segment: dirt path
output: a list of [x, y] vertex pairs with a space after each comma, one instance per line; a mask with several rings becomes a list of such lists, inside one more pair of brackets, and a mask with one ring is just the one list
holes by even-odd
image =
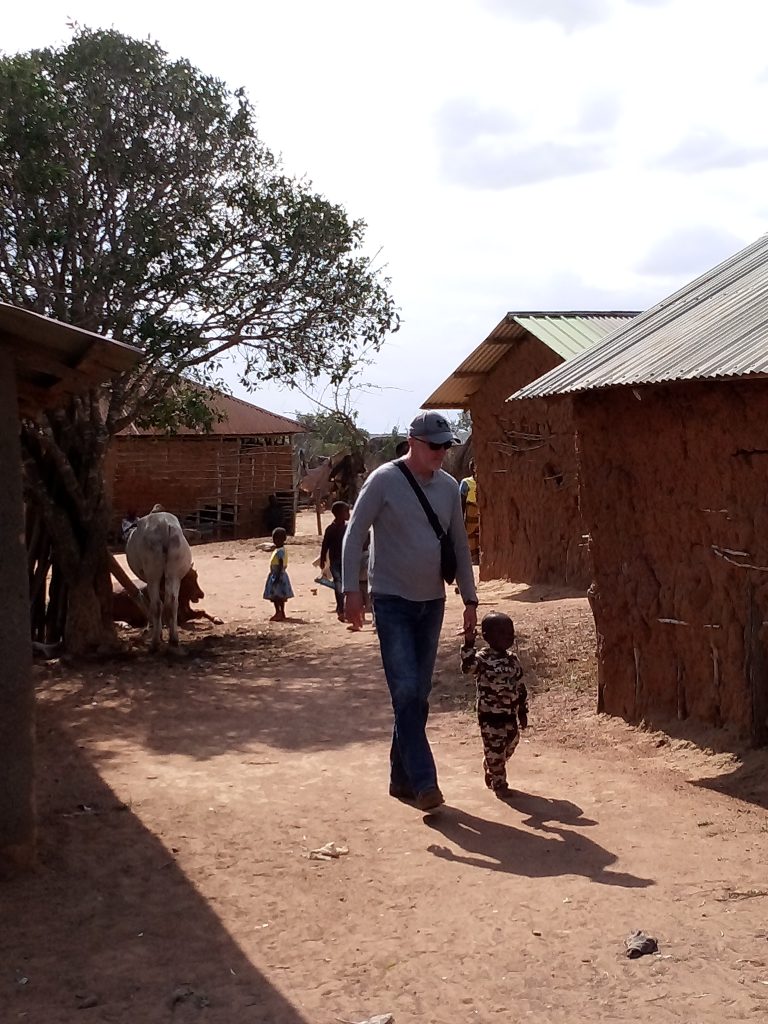
[[[260, 599], [268, 556], [251, 541], [195, 549], [207, 610], [224, 618], [225, 627], [200, 626], [185, 637], [186, 658], [153, 658], [144, 654], [85, 669], [58, 664], [40, 669], [40, 869], [32, 878], [4, 881], [0, 1020], [52, 1024], [87, 1021], [324, 1024], [392, 1012], [397, 1024], [520, 1021], [552, 1022], [757, 1020], [768, 1014], [768, 822], [764, 754], [743, 761], [593, 714], [590, 618], [584, 598], [502, 584], [481, 586], [483, 605], [512, 611], [532, 689], [531, 730], [509, 767], [519, 797], [508, 806], [484, 790], [469, 685], [455, 669], [460, 601], [451, 593], [434, 694], [431, 732], [448, 808], [429, 819], [386, 795], [390, 713], [373, 633], [349, 634], [333, 617], [333, 594], [312, 583], [315, 537], [298, 536], [289, 566], [296, 593], [285, 627], [266, 622], [271, 607]], [[659, 937], [660, 954], [631, 961], [623, 957], [623, 939], [636, 927]], [[309, 860], [308, 851], [330, 841], [349, 847], [349, 854], [330, 862]]]

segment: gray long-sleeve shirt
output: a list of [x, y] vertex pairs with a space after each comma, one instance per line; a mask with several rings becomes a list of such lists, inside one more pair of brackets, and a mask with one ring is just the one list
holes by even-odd
[[[398, 596], [413, 601], [425, 601], [443, 598], [446, 594], [440, 568], [440, 543], [413, 489], [400, 469], [391, 462], [376, 469], [366, 481], [354, 506], [344, 539], [342, 562], [344, 592], [359, 591], [359, 570], [362, 548], [369, 529], [373, 529], [370, 569], [373, 594]], [[448, 474], [440, 469], [429, 482], [417, 480], [446, 533], [452, 538], [457, 558], [457, 583], [464, 601], [477, 600], [471, 557], [462, 515], [458, 483]]]

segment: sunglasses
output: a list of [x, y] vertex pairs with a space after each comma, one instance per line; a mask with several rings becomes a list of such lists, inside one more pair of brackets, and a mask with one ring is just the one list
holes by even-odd
[[441, 443], [430, 442], [417, 437], [415, 439], [428, 446], [431, 451], [448, 450], [453, 446], [453, 442], [449, 441]]

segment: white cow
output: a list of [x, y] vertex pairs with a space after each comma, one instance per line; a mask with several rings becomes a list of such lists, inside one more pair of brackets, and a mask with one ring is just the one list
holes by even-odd
[[[170, 645], [178, 646], [178, 603], [180, 582], [192, 567], [192, 556], [190, 547], [183, 533], [179, 520], [156, 505], [152, 512], [138, 520], [126, 539], [126, 554], [128, 563], [132, 571], [147, 584], [147, 594], [149, 601], [149, 625], [151, 632], [150, 649], [157, 650], [162, 637], [162, 625], [164, 617], [168, 627]], [[162, 589], [165, 597], [165, 617], [161, 595]]]

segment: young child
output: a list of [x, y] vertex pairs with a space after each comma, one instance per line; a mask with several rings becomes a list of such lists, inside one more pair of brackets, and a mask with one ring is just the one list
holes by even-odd
[[461, 649], [461, 666], [464, 673], [474, 672], [477, 678], [477, 700], [476, 707], [484, 751], [483, 765], [486, 785], [501, 799], [511, 794], [506, 777], [506, 762], [511, 757], [519, 742], [519, 729], [526, 729], [528, 724], [527, 690], [521, 679], [523, 672], [517, 656], [509, 650], [515, 639], [514, 626], [510, 617], [503, 613], [491, 612], [482, 619], [481, 634], [488, 644], [487, 648], [475, 651], [475, 634], [465, 635], [465, 642]]
[[285, 611], [286, 600], [294, 597], [289, 577], [286, 571], [287, 561], [287, 553], [285, 547], [287, 536], [286, 530], [282, 528], [275, 528], [272, 533], [272, 538], [275, 548], [270, 563], [270, 570], [264, 589], [263, 598], [272, 602], [275, 607], [275, 614], [271, 617], [270, 621], [278, 622], [286, 620]]
[[343, 501], [335, 501], [331, 508], [333, 521], [325, 530], [322, 542], [319, 564], [322, 571], [328, 558], [334, 585], [336, 601], [336, 613], [339, 621], [344, 622], [344, 602], [342, 588], [342, 546], [347, 523], [350, 517], [350, 507], [348, 503]]

